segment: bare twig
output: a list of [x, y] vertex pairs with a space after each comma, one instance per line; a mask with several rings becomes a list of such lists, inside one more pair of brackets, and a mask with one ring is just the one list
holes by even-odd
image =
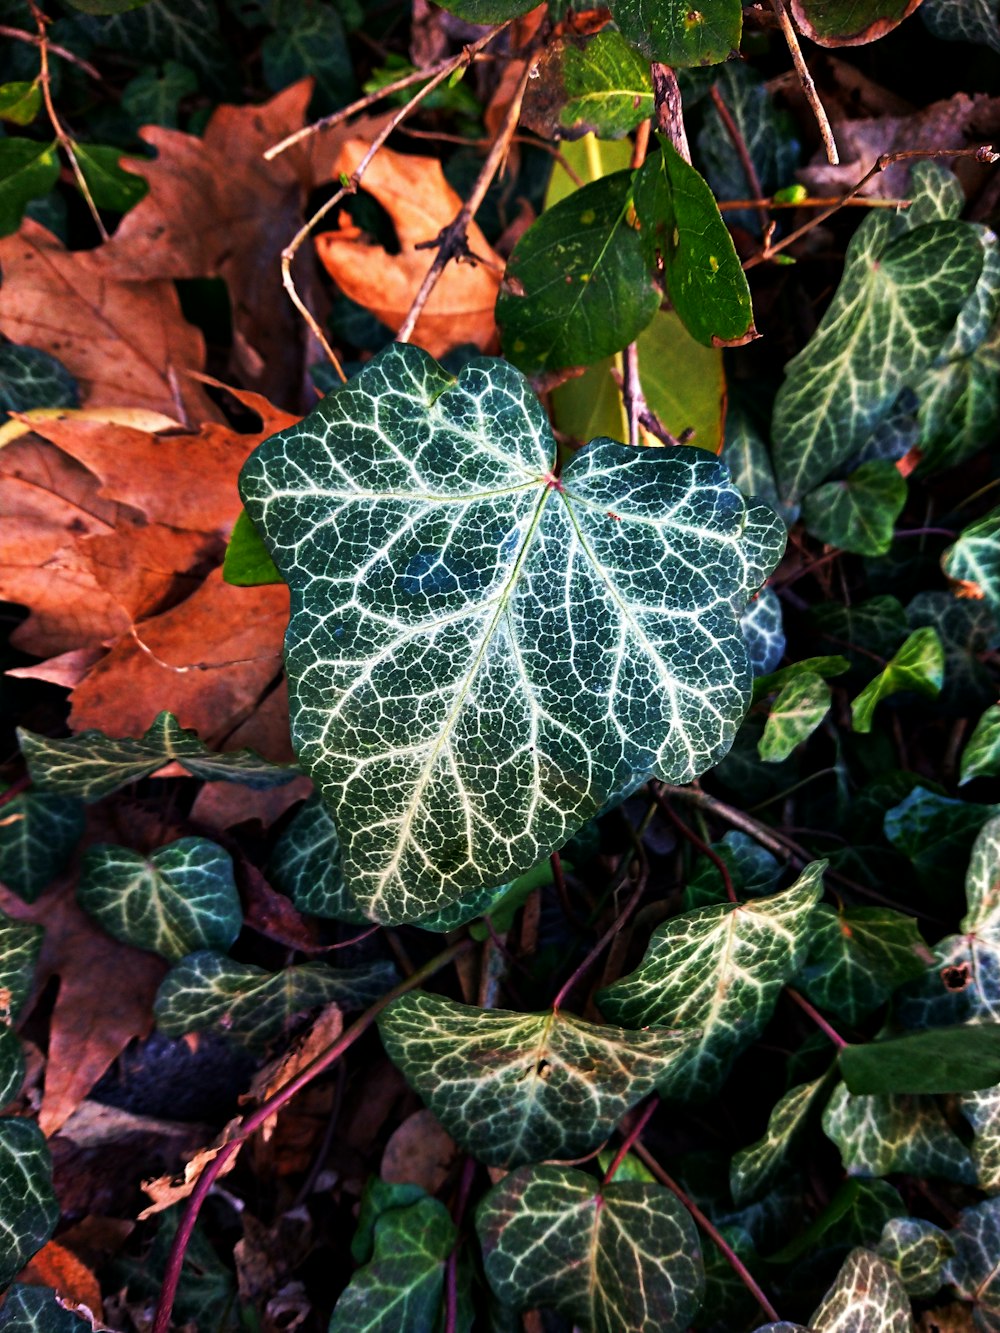
[[445, 1320], [444, 1333], [456, 1333], [458, 1311], [457, 1269], [459, 1249], [461, 1244], [461, 1230], [476, 1169], [476, 1161], [470, 1156], [466, 1156], [461, 1175], [458, 1194], [453, 1213], [453, 1221], [456, 1231], [456, 1239], [447, 1259], [445, 1273]]
[[784, 210], [802, 208], [824, 208], [834, 206], [901, 209], [909, 207], [912, 201], [908, 199], [873, 197], [836, 196], [818, 197], [807, 196], [799, 200], [779, 200], [773, 197], [754, 198], [718, 201], [717, 206], [721, 212], [753, 208], [764, 208], [768, 210]]
[[727, 896], [730, 902], [736, 903], [739, 901], [736, 894], [729, 869], [722, 857], [705, 841], [700, 837], [677, 815], [664, 795], [659, 791], [655, 783], [650, 786], [658, 806], [669, 819], [676, 829], [701, 852], [711, 860], [721, 875]]
[[[761, 183], [743, 135], [722, 96], [717, 83], [713, 84], [710, 93], [713, 103], [725, 130], [739, 159], [744, 175], [753, 194], [759, 199], [763, 194]], [[774, 224], [769, 216], [767, 207], [760, 201], [756, 206], [760, 223], [762, 237], [766, 249]]]
[[657, 126], [684, 160], [690, 164], [691, 156], [683, 119], [681, 95], [675, 72], [671, 67], [657, 62], [651, 65]]
[[638, 881], [625, 906], [608, 928], [559, 990], [552, 1003], [553, 1013], [557, 1012], [581, 977], [585, 974], [635, 910], [646, 888], [647, 876], [644, 871], [638, 877]]
[[[47, 41], [49, 54], [58, 56], [79, 67], [91, 77], [99, 82], [103, 82], [103, 77], [100, 73], [92, 64], [68, 49], [53, 42]], [[41, 47], [42, 39], [39, 35], [26, 32], [16, 28], [0, 24], [0, 37], [18, 41]]]
[[516, 88], [505, 118], [468, 198], [452, 220], [433, 241], [422, 243], [418, 248], [437, 246], [437, 252], [396, 335], [397, 341], [408, 342], [435, 287], [450, 260], [468, 256], [467, 231], [507, 154], [520, 117], [521, 106], [534, 63], [530, 56]]
[[215, 1181], [239, 1147], [272, 1115], [331, 1065], [370, 1028], [383, 1009], [394, 999], [417, 986], [473, 947], [473, 941], [466, 939], [448, 947], [398, 985], [383, 995], [335, 1041], [256, 1109], [244, 1118], [233, 1135], [204, 1169], [190, 1196], [170, 1249], [151, 1333], [168, 1333], [173, 1306], [186, 1252], [201, 1208]]
[[770, 0], [780, 25], [806, 99], [813, 111], [829, 163], [833, 165], [839, 165], [839, 154], [831, 126], [802, 53], [797, 34], [783, 0]]
[[845, 1049], [849, 1044], [818, 1011], [808, 1000], [792, 987], [786, 985], [785, 992], [810, 1018], [838, 1050]]

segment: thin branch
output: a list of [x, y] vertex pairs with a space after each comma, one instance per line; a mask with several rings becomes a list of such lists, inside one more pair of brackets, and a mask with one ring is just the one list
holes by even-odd
[[839, 154], [831, 126], [802, 53], [796, 32], [783, 0], [770, 0], [779, 22], [804, 94], [816, 120], [829, 164], [839, 165]]
[[640, 1141], [636, 1141], [633, 1149], [654, 1176], [672, 1192], [687, 1210], [697, 1224], [716, 1245], [739, 1278], [754, 1297], [771, 1322], [780, 1323], [780, 1317], [742, 1261], [711, 1221], [671, 1177]]
[[456, 1239], [447, 1259], [445, 1273], [445, 1320], [444, 1333], [454, 1333], [457, 1327], [458, 1305], [457, 1274], [458, 1255], [461, 1242], [461, 1230], [476, 1169], [476, 1161], [470, 1156], [466, 1156], [461, 1175], [458, 1195], [453, 1214], [453, 1221], [456, 1231]]
[[776, 855], [786, 860], [795, 858], [795, 854], [787, 842], [767, 826], [698, 788], [687, 786], [676, 786], [664, 783], [659, 785], [658, 790], [663, 796], [685, 800], [707, 811], [734, 827], [739, 829]]
[[849, 1044], [832, 1026], [807, 999], [791, 986], [785, 986], [785, 992], [810, 1018], [839, 1051], [845, 1049]]
[[651, 67], [654, 95], [654, 103], [658, 128], [687, 163], [691, 164], [691, 156], [683, 119], [681, 95], [675, 71], [669, 66], [656, 62]]
[[734, 888], [730, 871], [722, 857], [678, 816], [662, 793], [658, 791], [655, 782], [651, 787], [657, 804], [678, 831], [700, 851], [712, 861], [722, 877], [726, 893], [730, 902], [735, 903], [739, 901]]
[[611, 1182], [625, 1158], [644, 1130], [660, 1104], [660, 1099], [658, 1095], [654, 1094], [640, 1114], [636, 1117], [632, 1126], [625, 1134], [618, 1150], [611, 1162], [603, 1178], [602, 1185], [606, 1185]]
[[473, 947], [473, 940], [467, 939], [448, 947], [380, 998], [329, 1046], [255, 1110], [244, 1118], [236, 1131], [202, 1172], [190, 1196], [170, 1249], [151, 1333], [168, 1333], [175, 1298], [188, 1246], [202, 1206], [215, 1181], [239, 1147], [272, 1115], [328, 1068], [371, 1027], [377, 1017], [391, 1001], [417, 986]]
[[520, 117], [521, 106], [535, 62], [530, 56], [516, 88], [505, 118], [468, 198], [453, 219], [432, 242], [423, 243], [418, 248], [437, 246], [437, 252], [396, 335], [397, 342], [408, 342], [436, 285], [449, 262], [454, 258], [469, 256], [467, 231], [507, 154]]
[[581, 977], [585, 974], [635, 910], [646, 888], [646, 874], [641, 874], [634, 890], [623, 909], [559, 990], [552, 1003], [553, 1014], [557, 1012]]
[[[103, 82], [103, 76], [92, 64], [68, 49], [48, 40], [48, 49], [50, 54], [58, 56], [79, 67], [96, 81]], [[0, 24], [0, 37], [16, 40], [36, 46], [41, 46], [42, 38], [36, 34], [29, 33], [19, 29]]]
[[0, 795], [0, 808], [11, 802], [33, 785], [31, 775], [26, 773], [12, 782]]
[[841, 196], [815, 197], [809, 196], [796, 200], [779, 200], [773, 197], [752, 198], [718, 201], [717, 206], [721, 212], [763, 207], [768, 210], [785, 210], [803, 208], [826, 208], [831, 206], [900, 209], [909, 207], [913, 200], [864, 196], [865, 197]]
[[[721, 94], [717, 83], [713, 83], [710, 93], [714, 106], [740, 162], [744, 175], [753, 194], [759, 199], [763, 194], [762, 186], [744, 137], [740, 129]], [[769, 216], [767, 207], [761, 201], [756, 206], [760, 223], [762, 236], [766, 249], [769, 238], [769, 231], [773, 230], [774, 224]]]

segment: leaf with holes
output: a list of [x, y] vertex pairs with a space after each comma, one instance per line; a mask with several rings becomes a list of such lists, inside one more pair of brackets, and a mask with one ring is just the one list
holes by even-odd
[[198, 951], [172, 967], [159, 989], [154, 1008], [159, 1029], [169, 1036], [180, 1036], [191, 1031], [213, 1030], [227, 1034], [242, 1045], [257, 1051], [284, 1034], [298, 1016], [334, 1002], [346, 1009], [361, 1008], [378, 998], [397, 981], [394, 966], [384, 961], [352, 968], [335, 969], [323, 963], [296, 964], [274, 974], [254, 965], [237, 962], [213, 951]]
[[623, 1180], [603, 1185], [594, 1177], [570, 1167], [542, 1165], [518, 1168], [492, 1189], [479, 1206], [476, 1221], [486, 1275], [494, 1294], [504, 1305], [520, 1310], [541, 1307], [554, 1310], [592, 1333], [671, 1333], [686, 1329], [699, 1306], [703, 1288], [703, 1270], [697, 1233], [687, 1212], [672, 1193], [657, 1183]]
[[955, 1287], [960, 1298], [972, 1302], [972, 1325], [981, 1333], [992, 1333], [1000, 1324], [1000, 1266], [997, 1261], [1000, 1250], [1000, 1199], [990, 1199], [960, 1212], [958, 1223], [948, 1234], [956, 1253], [946, 1266], [946, 1279]]
[[983, 601], [995, 615], [1000, 611], [1000, 509], [995, 509], [988, 515], [965, 528], [957, 540], [942, 556], [942, 567], [946, 575], [961, 596]]
[[834, 1091], [823, 1117], [823, 1127], [826, 1134], [839, 1148], [848, 1175], [881, 1176], [901, 1172], [930, 1176], [967, 1184], [975, 1184], [975, 1170], [967, 1148], [948, 1125], [933, 1097], [905, 1095], [852, 1095], [845, 1084], [840, 1084]]
[[742, 10], [738, 0], [704, 0], [696, 10], [685, 0], [612, 0], [611, 8], [615, 20], [622, 33], [647, 59], [682, 68], [717, 64], [726, 60], [739, 48], [742, 29]]
[[20, 1118], [1, 1118], [0, 1123], [0, 1287], [9, 1283], [28, 1261], [50, 1238], [59, 1219], [59, 1208], [51, 1182], [51, 1159], [44, 1137], [36, 1124]]
[[207, 838], [185, 837], [162, 847], [147, 856], [123, 847], [102, 844], [91, 846], [84, 855], [77, 897], [81, 906], [111, 935], [127, 944], [156, 952], [173, 962], [199, 950], [228, 950], [242, 927], [242, 911], [230, 854]]
[[898, 987], [921, 976], [933, 958], [914, 919], [894, 909], [882, 907], [848, 907], [838, 909], [820, 903], [812, 919], [808, 954], [794, 984], [815, 1004], [854, 1026], [887, 1000]]
[[416, 347], [393, 345], [298, 425], [274, 436], [251, 455], [241, 475], [242, 499], [293, 593], [286, 644], [293, 745], [334, 813], [343, 850], [345, 879], [363, 910], [376, 921], [412, 921], [473, 891], [511, 879], [567, 840], [593, 813], [654, 775], [686, 782], [728, 750], [745, 707], [751, 672], [737, 617], [781, 553], [785, 532], [769, 509], [745, 503], [715, 459], [699, 449], [633, 449], [600, 439], [576, 454], [558, 481], [552, 475], [556, 451], [541, 407], [518, 372], [500, 361], [473, 358], [456, 380]]
[[912, 632], [879, 674], [856, 696], [851, 705], [853, 731], [866, 734], [871, 731], [875, 710], [884, 699], [901, 692], [908, 691], [932, 697], [940, 693], [944, 677], [945, 662], [943, 645], [935, 629], [929, 625]]
[[829, 711], [831, 704], [831, 691], [825, 680], [817, 674], [807, 671], [798, 674], [783, 685], [773, 702], [763, 732], [758, 743], [758, 755], [766, 762], [780, 762], [785, 759], [819, 727]]
[[161, 712], [141, 739], [114, 738], [94, 729], [58, 741], [20, 728], [17, 734], [35, 786], [42, 791], [78, 796], [92, 802], [154, 773], [174, 761], [193, 776], [210, 781], [238, 782], [254, 789], [265, 789], [288, 782], [298, 774], [296, 768], [270, 763], [249, 750], [221, 753], [210, 750], [193, 732], [180, 727], [172, 713]]
[[621, 137], [653, 113], [653, 90], [648, 66], [614, 28], [606, 28], [588, 39], [572, 35], [555, 39], [546, 46], [537, 66], [536, 76], [528, 83], [521, 123], [545, 137], [574, 139], [590, 132], [608, 140]]
[[700, 1035], [675, 1059], [660, 1089], [670, 1097], [703, 1099], [716, 1093], [737, 1053], [755, 1038], [769, 1019], [781, 989], [797, 971], [807, 947], [812, 912], [822, 892], [822, 875], [827, 862], [817, 861], [808, 865], [794, 885], [781, 893], [744, 903], [705, 907], [673, 917], [655, 931], [643, 959], [635, 971], [599, 993], [596, 999], [605, 1017], [626, 1027], [658, 1026], [698, 1030]]
[[512, 1167], [543, 1158], [578, 1158], [605, 1140], [628, 1110], [655, 1088], [691, 1036], [666, 1030], [635, 1032], [585, 1022], [575, 1016], [551, 1011], [538, 1014], [480, 1010], [420, 991], [396, 999], [379, 1018], [379, 1030], [388, 1055], [459, 1145], [488, 1165]]
[[885, 555], [892, 543], [894, 527], [906, 501], [907, 483], [893, 462], [880, 458], [860, 464], [846, 479], [824, 483], [803, 498], [802, 517], [809, 532], [823, 542], [849, 552], [865, 555]]
[[806, 1124], [810, 1114], [818, 1104], [821, 1092], [829, 1086], [828, 1075], [793, 1087], [775, 1104], [769, 1117], [765, 1134], [756, 1142], [733, 1154], [730, 1166], [730, 1186], [735, 1204], [741, 1206], [768, 1191], [785, 1168], [790, 1155]]
[[890, 1219], [885, 1225], [877, 1249], [878, 1254], [897, 1272], [908, 1294], [912, 1296], [932, 1296], [944, 1282], [943, 1270], [946, 1262], [954, 1253], [954, 1248], [946, 1233], [932, 1223], [919, 1218], [899, 1217]]

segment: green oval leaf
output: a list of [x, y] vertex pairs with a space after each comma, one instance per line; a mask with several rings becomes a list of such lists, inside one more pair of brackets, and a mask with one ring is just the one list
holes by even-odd
[[549, 42], [538, 64], [536, 77], [529, 81], [522, 116], [522, 122], [541, 136], [576, 138], [589, 132], [605, 138], [620, 138], [653, 113], [653, 89], [648, 66], [618, 32], [608, 27], [589, 39], [571, 35]]
[[0, 237], [18, 231], [28, 201], [46, 194], [55, 186], [59, 174], [59, 163], [55, 142], [47, 144], [24, 138], [0, 137]]
[[42, 103], [42, 95], [40, 82], [37, 78], [34, 82], [19, 81], [7, 82], [0, 86], [0, 120], [23, 126], [31, 123], [40, 111]]
[[840, 1065], [845, 1083], [851, 1093], [864, 1095], [893, 1093], [942, 1094], [988, 1088], [1000, 1083], [1000, 1023], [982, 1023], [922, 1030], [862, 1045], [850, 1045], [840, 1051]]
[[728, 59], [740, 46], [742, 27], [742, 7], [738, 0], [702, 0], [697, 10], [684, 0], [612, 0], [611, 7], [614, 18], [625, 37], [648, 59], [681, 68], [718, 64]]

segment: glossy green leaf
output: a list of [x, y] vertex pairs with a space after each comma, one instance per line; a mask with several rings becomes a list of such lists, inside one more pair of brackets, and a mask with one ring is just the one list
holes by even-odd
[[[881, 209], [865, 218], [850, 241], [841, 283], [809, 344], [786, 365], [786, 378], [775, 403], [773, 427], [775, 463], [783, 497], [796, 501], [859, 450], [880, 419], [890, 410], [903, 386], [915, 380], [931, 363], [980, 276], [985, 256], [974, 227], [955, 221], [931, 221], [919, 226], [912, 209], [897, 215]], [[915, 186], [934, 179], [914, 169]]]
[[1000, 772], [1000, 704], [993, 704], [982, 713], [966, 743], [961, 755], [959, 785], [963, 785], [978, 776], [997, 776]]
[[412, 992], [394, 1001], [378, 1020], [381, 1037], [390, 1058], [460, 1146], [488, 1165], [511, 1167], [546, 1158], [577, 1159], [604, 1141], [629, 1109], [655, 1089], [690, 1037], [667, 1030], [633, 1031], [591, 1024], [564, 1012], [520, 1013], [501, 1010], [486, 1011], [422, 992]]
[[502, 362], [475, 358], [456, 381], [414, 346], [392, 346], [304, 420], [261, 445], [244, 467], [240, 483], [245, 504], [293, 593], [286, 647], [294, 746], [334, 813], [344, 852], [344, 876], [363, 909], [376, 920], [413, 920], [474, 890], [510, 879], [560, 845], [598, 809], [653, 775], [686, 781], [727, 749], [744, 707], [750, 669], [736, 617], [781, 552], [784, 534], [770, 510], [746, 506], [715, 459], [696, 449], [636, 449], [600, 440], [575, 455], [556, 486], [550, 474], [556, 455], [542, 410], [517, 372]]
[[458, 1236], [446, 1207], [436, 1199], [426, 1197], [407, 1207], [386, 1210], [374, 1223], [374, 1251], [371, 1260], [355, 1272], [336, 1304], [329, 1325], [329, 1333], [422, 1333], [437, 1326], [442, 1302], [445, 1264]]
[[841, 1050], [839, 1060], [845, 1084], [853, 1094], [886, 1094], [891, 1093], [940, 1094], [982, 1089], [1000, 1083], [1000, 1024], [984, 1023], [916, 1031], [862, 1045], [851, 1045]]
[[785, 1168], [791, 1152], [807, 1123], [810, 1114], [820, 1103], [820, 1093], [829, 1086], [828, 1076], [797, 1085], [782, 1096], [772, 1109], [764, 1135], [754, 1143], [734, 1153], [730, 1166], [730, 1186], [735, 1203], [740, 1206], [767, 1192]]
[[780, 893], [741, 904], [709, 906], [671, 918], [654, 932], [642, 961], [633, 972], [599, 993], [596, 999], [605, 1018], [627, 1027], [658, 1026], [697, 1030], [700, 1035], [672, 1064], [660, 1091], [677, 1098], [703, 1098], [713, 1095], [722, 1083], [735, 1056], [758, 1035], [769, 1018], [783, 986], [798, 969], [807, 947], [811, 913], [821, 894], [825, 861], [811, 862], [792, 887]]
[[174, 761], [193, 776], [204, 780], [237, 782], [258, 790], [281, 785], [298, 775], [295, 767], [272, 764], [249, 750], [219, 753], [210, 750], [192, 731], [181, 728], [172, 713], [161, 712], [141, 739], [113, 738], [93, 729], [58, 741], [20, 728], [17, 737], [36, 787], [42, 791], [82, 797], [85, 801], [95, 801], [154, 772]]
[[755, 676], [765, 675], [775, 671], [785, 653], [786, 645], [781, 604], [774, 590], [766, 586], [749, 604], [741, 620], [741, 629], [747, 644]]
[[916, 9], [921, 0], [845, 0], [792, 0], [791, 6], [796, 25], [800, 31], [817, 44], [830, 48], [858, 45], [874, 41], [888, 34]]
[[825, 680], [842, 674], [851, 668], [847, 658], [838, 655], [804, 658], [757, 678], [754, 683], [753, 697], [755, 703], [764, 698], [779, 693], [786, 688], [788, 684], [804, 676], [818, 676]]
[[494, 1293], [504, 1305], [520, 1310], [540, 1307], [553, 1309], [591, 1333], [679, 1333], [687, 1328], [701, 1301], [703, 1274], [698, 1235], [688, 1214], [672, 1193], [659, 1184], [625, 1180], [603, 1185], [594, 1177], [568, 1166], [524, 1166], [506, 1176], [480, 1203], [476, 1220], [486, 1276]]
[[47, 144], [25, 138], [5, 137], [0, 139], [0, 237], [17, 231], [29, 200], [45, 195], [52, 189], [58, 179], [60, 167], [55, 142]]
[[84, 1333], [95, 1326], [91, 1322], [76, 1314], [62, 1303], [56, 1292], [49, 1288], [16, 1283], [9, 1290], [0, 1309], [0, 1333]]
[[990, 1194], [1000, 1194], [1000, 1085], [964, 1093], [958, 1103], [962, 1114], [972, 1127], [974, 1134], [971, 1152], [975, 1166], [979, 1188]]
[[960, 589], [963, 596], [984, 600], [994, 615], [1000, 613], [1000, 509], [995, 509], [985, 517], [971, 524], [963, 530], [958, 539], [942, 556], [942, 567], [947, 577]]
[[25, 902], [34, 902], [44, 889], [70, 863], [84, 829], [85, 818], [83, 804], [76, 798], [50, 795], [28, 790], [7, 802], [0, 817], [0, 879]]
[[811, 922], [809, 951], [794, 984], [815, 1004], [854, 1026], [887, 1000], [899, 986], [922, 975], [932, 958], [915, 920], [893, 909], [881, 907], [847, 907], [838, 909], [822, 903], [816, 909]]
[[906, 617], [911, 629], [929, 625], [938, 632], [945, 654], [945, 678], [938, 706], [954, 715], [960, 715], [995, 701], [996, 685], [992, 674], [981, 659], [996, 634], [996, 626], [992, 615], [984, 602], [957, 598], [951, 592], [934, 589], [917, 594], [906, 606]]
[[895, 1270], [910, 1296], [929, 1296], [934, 1294], [944, 1282], [944, 1266], [954, 1252], [954, 1247], [946, 1233], [932, 1223], [920, 1218], [901, 1217], [892, 1219], [886, 1223], [876, 1251]]
[[877, 459], [860, 464], [846, 479], [826, 483], [804, 496], [801, 514], [808, 531], [821, 541], [849, 552], [865, 555], [880, 555], [888, 551], [892, 542], [895, 523], [906, 501], [907, 483], [893, 462]]
[[397, 980], [393, 966], [385, 961], [352, 968], [333, 968], [323, 963], [296, 964], [273, 974], [258, 966], [237, 962], [215, 952], [201, 951], [188, 956], [172, 968], [161, 985], [154, 1006], [158, 1026], [167, 1036], [179, 1036], [191, 1031], [217, 1030], [250, 1049], [261, 1049], [284, 1034], [297, 1017], [333, 1002], [346, 1009], [363, 1007], [387, 991]]
[[756, 337], [749, 288], [731, 238], [709, 186], [664, 137], [660, 136], [661, 153], [651, 153], [635, 177], [634, 202], [640, 225], [639, 237], [651, 266], [662, 259], [664, 280], [670, 301], [692, 337], [707, 346], [739, 345]]
[[240, 512], [226, 549], [223, 566], [223, 577], [226, 582], [238, 586], [255, 586], [281, 582], [281, 577], [259, 534], [245, 511]]
[[850, 1175], [881, 1176], [901, 1172], [937, 1177], [965, 1184], [975, 1184], [975, 1169], [967, 1148], [948, 1125], [933, 1097], [905, 1095], [852, 1095], [845, 1084], [840, 1084], [834, 1091], [823, 1117], [824, 1132], [839, 1148], [845, 1169]]
[[912, 632], [880, 673], [851, 701], [853, 731], [867, 734], [871, 731], [875, 711], [880, 702], [893, 695], [906, 691], [933, 697], [940, 692], [944, 678], [944, 651], [940, 638], [935, 630], [928, 626]]
[[25, 411], [41, 407], [79, 407], [79, 391], [76, 381], [58, 360], [40, 349], [10, 343], [0, 346], [0, 421], [6, 419], [7, 412]]
[[906, 1290], [893, 1268], [882, 1258], [869, 1250], [857, 1248], [848, 1255], [833, 1285], [810, 1320], [810, 1328], [818, 1333], [912, 1333], [913, 1324], [910, 1305]]
[[646, 261], [643, 244], [631, 218], [632, 172], [624, 171], [608, 175], [575, 191], [546, 212], [522, 235], [511, 254], [495, 311], [506, 356], [524, 372], [532, 374], [593, 362], [626, 347], [651, 320], [662, 300]]
[[0, 1123], [0, 1286], [7, 1284], [16, 1276], [32, 1256], [49, 1240], [59, 1219], [59, 1208], [51, 1183], [51, 1159], [45, 1139], [36, 1123], [20, 1118], [1, 1118]]
[[739, 48], [742, 30], [742, 10], [737, 0], [709, 0], [697, 11], [675, 0], [612, 0], [612, 14], [623, 35], [648, 59], [681, 68], [718, 64], [726, 60]]
[[135, 947], [154, 951], [173, 962], [199, 950], [228, 950], [242, 927], [242, 911], [230, 854], [211, 840], [200, 837], [185, 837], [162, 847], [147, 856], [123, 847], [101, 844], [89, 847], [84, 856], [77, 896], [79, 903], [112, 936]]
[[134, 172], [126, 170], [119, 164], [124, 155], [121, 148], [103, 145], [76, 143], [74, 147], [74, 153], [94, 203], [98, 208], [120, 213], [126, 212], [146, 196], [150, 188], [146, 179]]
[[545, 137], [575, 138], [589, 132], [608, 139], [620, 138], [653, 113], [653, 91], [648, 65], [614, 28], [606, 28], [589, 38], [571, 35], [548, 42], [527, 89], [521, 122]]
[[831, 691], [825, 680], [817, 674], [805, 672], [788, 681], [779, 692], [772, 704], [763, 733], [758, 743], [758, 753], [765, 762], [780, 762], [785, 759], [819, 727], [829, 711], [831, 704]]
[[0, 120], [22, 126], [29, 124], [37, 117], [42, 105], [42, 95], [40, 81], [36, 80], [31, 82], [23, 81], [12, 81], [0, 85]]
[[972, 1320], [974, 1328], [981, 1333], [993, 1333], [1000, 1323], [1000, 1266], [997, 1261], [1000, 1250], [1000, 1199], [990, 1199], [960, 1212], [958, 1224], [948, 1233], [956, 1251], [946, 1268], [947, 1281], [954, 1286], [959, 1297], [972, 1303]]
[[176, 61], [166, 60], [160, 68], [147, 66], [126, 84], [122, 92], [122, 107], [139, 125], [154, 124], [168, 128], [179, 128], [179, 102], [197, 92], [198, 82], [192, 70]]
[[31, 993], [35, 968], [41, 947], [43, 932], [42, 926], [17, 921], [0, 912], [0, 1024], [11, 1023], [16, 1019]]

